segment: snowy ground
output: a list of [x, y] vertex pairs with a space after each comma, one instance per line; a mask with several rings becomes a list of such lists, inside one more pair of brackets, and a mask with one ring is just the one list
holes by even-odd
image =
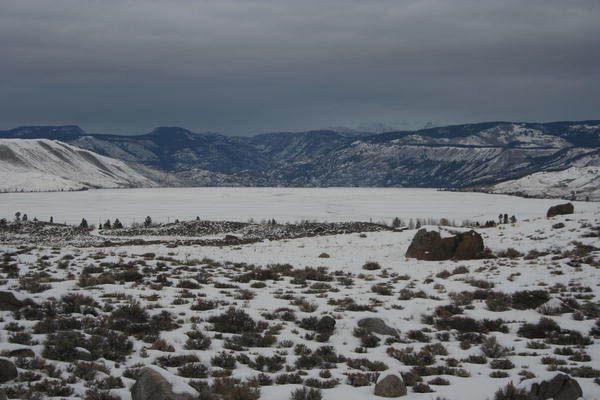
[[[203, 203], [211, 197], [214, 207], [198, 207], [220, 217], [231, 209], [230, 219], [267, 218], [299, 220], [310, 207], [300, 200], [318, 205], [312, 218], [343, 219], [389, 219], [389, 215], [485, 219], [495, 218], [500, 211], [518, 215], [518, 222], [480, 230], [487, 247], [502, 257], [484, 260], [428, 262], [403, 257], [415, 231], [360, 233], [263, 242], [241, 246], [210, 247], [157, 245], [98, 248], [62, 247], [17, 248], [9, 243], [0, 244], [0, 288], [47, 306], [40, 313], [20, 314], [0, 310], [0, 351], [28, 348], [54, 368], [40, 367], [9, 357], [19, 364], [20, 382], [3, 385], [12, 399], [24, 396], [29, 380], [34, 387], [44, 378], [74, 390], [56, 395], [47, 385], [36, 388], [42, 395], [81, 398], [88, 389], [109, 390], [114, 397], [128, 400], [136, 365], [163, 364], [166, 376], [186, 375], [185, 366], [202, 364], [206, 367], [193, 378], [176, 378], [196, 386], [229, 375], [244, 381], [267, 376], [277, 382], [260, 387], [261, 399], [286, 400], [299, 385], [283, 383], [281, 376], [300, 372], [305, 385], [323, 386], [323, 399], [375, 400], [372, 381], [380, 368], [364, 364], [361, 369], [348, 359], [384, 362], [385, 373], [407, 373], [416, 369], [409, 357], [401, 360], [390, 355], [396, 350], [422, 350], [428, 345], [441, 344], [445, 350], [420, 354], [417, 359], [433, 358], [426, 367], [439, 366], [439, 371], [419, 371], [424, 384], [440, 376], [449, 385], [429, 384], [432, 393], [417, 393], [409, 387], [407, 399], [492, 400], [497, 389], [511, 382], [525, 387], [536, 379], [549, 379], [563, 368], [580, 383], [586, 400], [600, 400], [600, 385], [593, 380], [600, 375], [600, 326], [595, 323], [599, 315], [600, 242], [596, 235], [600, 226], [600, 204], [576, 203], [576, 214], [545, 219], [546, 206], [555, 202], [486, 195], [407, 190], [402, 197], [397, 190], [325, 190], [318, 200], [312, 190], [247, 189], [235, 212], [231, 198], [241, 192], [219, 189], [221, 201], [206, 189], [185, 189], [182, 193], [200, 192]], [[92, 334], [102, 327], [126, 334], [134, 346], [117, 354], [93, 354], [95, 365], [56, 360], [63, 356], [44, 353], [50, 332], [74, 330]], [[268, 326], [253, 331], [275, 336], [275, 342], [264, 346], [247, 345], [234, 350], [227, 340], [236, 335], [215, 327], [209, 318], [224, 314], [232, 306], [247, 313], [255, 322], [264, 321]], [[510, 295], [523, 290], [539, 290], [548, 295], [550, 304], [563, 304], [562, 310], [521, 309], [509, 304], [504, 311], [492, 311], [486, 300], [499, 293]], [[131, 327], [116, 323], [121, 308], [137, 301], [151, 317], [165, 311], [171, 314], [171, 322], [162, 321], [154, 335], [126, 332]], [[378, 335], [379, 342], [368, 344], [354, 334], [359, 319], [376, 316], [400, 331], [399, 339]], [[502, 328], [482, 328], [472, 332], [444, 328], [440, 323], [449, 307], [477, 321], [502, 319]], [[525, 323], [536, 323], [544, 316], [556, 322], [563, 330], [561, 338], [529, 338], [518, 332]], [[320, 343], [303, 318], [334, 316], [336, 327], [328, 339]], [[482, 355], [482, 340], [493, 336], [506, 350], [497, 363], [491, 355], [477, 365], [466, 358]], [[254, 266], [263, 268], [275, 264], [291, 264], [293, 272], [274, 268], [276, 280], [249, 274]], [[189, 332], [198, 332], [212, 340], [203, 350], [186, 348]], [[92, 297], [97, 304], [78, 308], [60, 297], [74, 293]], [[317, 355], [321, 346], [332, 346], [335, 353], [346, 358], [302, 357], [303, 345]], [[214, 359], [223, 349], [237, 358], [232, 369], [223, 368]], [[214, 302], [212, 309], [200, 310], [190, 308], [199, 301]], [[354, 387], [350, 384], [352, 374], [360, 374], [366, 385]], [[188, 355], [190, 359], [168, 364], [162, 357]], [[262, 366], [260, 356], [273, 357], [271, 369]], [[365, 262], [379, 262], [380, 269], [363, 269]], [[318, 273], [306, 274], [305, 267], [325, 268]], [[508, 248], [516, 250], [511, 259], [501, 254]], [[28, 338], [15, 338], [18, 330], [32, 335]], [[283, 208], [281, 198], [290, 200], [290, 208]], [[127, 195], [127, 191], [111, 191], [115, 196]], [[150, 202], [159, 203], [160, 189]], [[89, 321], [81, 312], [94, 314]], [[38, 216], [23, 204], [20, 208]], [[89, 344], [78, 346], [96, 351]], [[52, 212], [59, 210], [53, 199]], [[100, 198], [109, 191], [97, 191]], [[505, 370], [494, 364], [508, 364]], [[126, 212], [133, 214], [133, 203]], [[109, 386], [107, 376], [115, 378]]]
[[[0, 194], [0, 217], [11, 218], [17, 210], [45, 221], [52, 215], [56, 222], [79, 223], [84, 216], [91, 223], [118, 218], [124, 223], [141, 222], [147, 214], [157, 222], [194, 219], [197, 215], [206, 220], [246, 221], [251, 218], [258, 221], [273, 218], [282, 222], [293, 222], [302, 220], [337, 221], [385, 221], [389, 223], [395, 216], [407, 220], [411, 218], [449, 218], [459, 223], [466, 219], [483, 220], [492, 219], [496, 220], [499, 213], [507, 213], [521, 219], [537, 216], [540, 212], [557, 203], [557, 200], [525, 199], [512, 196], [477, 193], [442, 192], [430, 189], [365, 188], [162, 188], [158, 189], [143, 189], [93, 190], [80, 192], [30, 193], [10, 193]], [[579, 211], [597, 210], [597, 203], [576, 203]]]

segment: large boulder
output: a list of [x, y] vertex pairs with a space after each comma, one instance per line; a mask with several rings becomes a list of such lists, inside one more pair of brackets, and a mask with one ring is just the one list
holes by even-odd
[[533, 384], [530, 391], [530, 397], [534, 400], [546, 400], [550, 399], [557, 400], [576, 400], [583, 396], [582, 389], [576, 380], [565, 374], [556, 374], [551, 380]]
[[405, 384], [401, 377], [397, 375], [392, 374], [388, 374], [388, 375], [381, 377], [377, 382], [374, 389], [374, 394], [381, 397], [392, 398], [404, 396], [407, 394], [407, 389]]
[[464, 233], [458, 233], [454, 236], [442, 238], [439, 232], [435, 231], [428, 231], [425, 229], [420, 229], [415, 235], [406, 253], [406, 257], [430, 261], [439, 261], [453, 259], [465, 260], [481, 258], [484, 251], [484, 246], [483, 239], [480, 234], [472, 230]]
[[183, 392], [175, 391], [172, 384], [156, 369], [152, 367], [146, 367], [141, 370], [135, 384], [131, 387], [132, 400], [192, 400], [195, 398], [192, 394]]
[[0, 358], [0, 383], [4, 383], [14, 379], [18, 377], [18, 372], [16, 367], [13, 362], [9, 360], [4, 358]]
[[383, 320], [379, 318], [370, 317], [368, 318], [364, 318], [358, 321], [358, 327], [371, 334], [375, 333], [377, 334], [391, 336], [399, 336], [399, 332], [395, 329], [387, 325]]
[[574, 212], [574, 205], [571, 203], [566, 203], [550, 207], [547, 212], [547, 218], [549, 218], [558, 215], [564, 215], [573, 214]]

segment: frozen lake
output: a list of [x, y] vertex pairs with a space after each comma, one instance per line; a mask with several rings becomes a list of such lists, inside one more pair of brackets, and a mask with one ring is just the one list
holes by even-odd
[[[475, 193], [442, 192], [431, 189], [371, 188], [159, 188], [155, 189], [109, 189], [72, 192], [32, 193], [0, 193], [0, 212], [2, 217], [11, 218], [18, 211], [45, 221], [52, 215], [56, 222], [78, 223], [84, 216], [91, 224], [102, 220], [118, 218], [124, 223], [141, 222], [147, 214], [158, 222], [192, 219], [198, 216], [202, 219], [246, 221], [251, 218], [258, 220], [273, 218], [279, 221], [297, 221], [305, 219], [324, 221], [340, 221], [357, 220], [378, 222], [383, 221], [389, 222], [397, 216], [406, 220], [410, 218], [447, 218], [459, 222], [465, 219], [487, 220], [496, 219], [499, 213], [507, 213], [521, 219], [543, 216], [550, 205], [565, 202], [560, 200], [526, 199], [512, 196]], [[576, 210], [600, 211], [600, 203], [576, 203]]]

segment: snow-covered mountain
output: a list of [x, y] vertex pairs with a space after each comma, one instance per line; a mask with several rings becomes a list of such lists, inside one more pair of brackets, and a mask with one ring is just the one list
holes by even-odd
[[100, 155], [59, 141], [44, 139], [0, 139], [0, 191], [6, 192], [23, 191], [45, 191], [80, 190], [90, 188], [109, 188], [155, 186], [154, 182], [121, 161]]
[[537, 197], [574, 198], [580, 200], [600, 201], [600, 167], [596, 166], [589, 166], [587, 167], [572, 167], [562, 171], [540, 172], [529, 175], [519, 179], [500, 183], [492, 187], [490, 191], [494, 193], [513, 194], [521, 195], [529, 197]]
[[358, 186], [421, 187], [462, 188], [488, 186], [542, 171], [555, 171], [574, 167], [600, 165], [600, 121], [573, 122], [535, 123], [491, 122], [382, 133], [354, 132], [328, 130], [270, 133], [244, 137], [230, 137], [213, 133], [195, 133], [179, 127], [163, 127], [142, 135], [122, 135], [88, 134], [75, 126], [51, 127], [22, 127], [0, 132], [0, 138], [45, 138], [56, 139], [128, 163], [136, 168], [146, 167], [161, 171], [169, 179], [191, 186]]

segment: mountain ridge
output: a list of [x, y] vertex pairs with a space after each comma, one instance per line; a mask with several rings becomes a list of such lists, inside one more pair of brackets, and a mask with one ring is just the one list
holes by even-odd
[[329, 129], [300, 132], [266, 133], [243, 137], [227, 136], [216, 133], [196, 133], [181, 127], [158, 127], [148, 133], [135, 135], [89, 134], [76, 126], [21, 127], [0, 132], [0, 137], [55, 138], [76, 146], [141, 167], [155, 169], [175, 177], [178, 184], [197, 186], [394, 186], [462, 188], [490, 185], [542, 171], [600, 164], [600, 120], [585, 120], [542, 123], [487, 122], [436, 127], [410, 131], [395, 131], [372, 134], [367, 132], [339, 132]]

